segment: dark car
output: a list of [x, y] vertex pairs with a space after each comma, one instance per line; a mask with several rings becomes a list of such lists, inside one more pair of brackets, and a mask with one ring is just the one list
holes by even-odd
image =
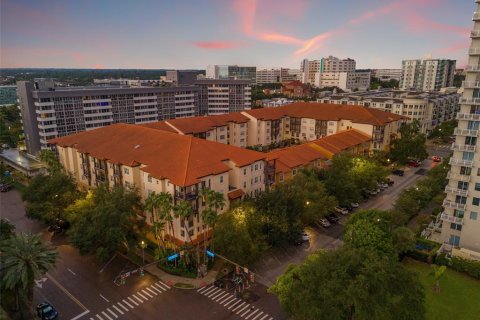
[[12, 186], [9, 184], [2, 184], [0, 187], [0, 192], [6, 192], [12, 189]]
[[408, 163], [409, 166], [412, 167], [419, 167], [421, 163], [420, 161], [416, 160], [409, 160]]
[[50, 320], [57, 319], [58, 317], [58, 313], [56, 309], [49, 303], [48, 302], [45, 302], [38, 304], [36, 308], [38, 317], [43, 320]]
[[404, 172], [403, 170], [395, 169], [394, 171], [393, 169], [391, 173], [394, 175], [400, 176], [404, 176]]
[[216, 280], [214, 283], [214, 286], [219, 288], [223, 288], [225, 287], [225, 283], [224, 282], [220, 280]]
[[394, 181], [388, 178], [386, 181], [386, 183], [390, 186], [392, 186], [394, 183]]
[[340, 219], [336, 214], [333, 213], [331, 214], [330, 215], [326, 217], [329, 222], [334, 223], [338, 223]]

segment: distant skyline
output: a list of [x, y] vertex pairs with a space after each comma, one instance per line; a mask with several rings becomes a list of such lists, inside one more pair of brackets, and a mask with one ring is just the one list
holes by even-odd
[[470, 44], [469, 33], [473, 25], [471, 18], [475, 9], [475, 0], [316, 0], [165, 0], [161, 1], [147, 0], [126, 1], [122, 0], [43, 1], [23, 0], [0, 0], [0, 68], [28, 67], [77, 68], [204, 69], [210, 64], [230, 64], [298, 68], [302, 59], [317, 59], [331, 55], [341, 58], [354, 58], [357, 62], [357, 68], [400, 68], [402, 59], [421, 58], [430, 53], [433, 58], [457, 59], [457, 67], [463, 67], [467, 60], [467, 50]]

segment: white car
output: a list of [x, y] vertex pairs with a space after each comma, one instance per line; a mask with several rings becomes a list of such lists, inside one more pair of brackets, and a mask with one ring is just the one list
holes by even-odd
[[309, 241], [310, 237], [305, 231], [302, 235], [302, 241], [306, 242]]
[[359, 207], [359, 203], [355, 202], [353, 202], [349, 205], [354, 208], [358, 208]]
[[327, 228], [331, 226], [331, 224], [327, 219], [321, 218], [323, 219], [319, 219], [319, 222], [321, 226]]
[[335, 211], [344, 215], [350, 214], [348, 213], [350, 212], [346, 209], [339, 206], [336, 206], [334, 209]]

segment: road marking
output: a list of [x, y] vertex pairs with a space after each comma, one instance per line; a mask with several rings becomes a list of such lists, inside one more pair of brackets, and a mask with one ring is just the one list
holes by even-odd
[[171, 288], [171, 287], [163, 282], [162, 281], [158, 281], [157, 283], [162, 286], [167, 288], [165, 289], [167, 290]]
[[145, 290], [144, 289], [140, 290], [145, 294], [149, 296], [151, 298], [153, 298], [153, 296]]
[[210, 292], [216, 288], [217, 287], [211, 286], [213, 287], [209, 287], [208, 289], [201, 293], [201, 294], [206, 295]]
[[242, 303], [241, 302], [243, 301], [239, 299], [238, 300], [238, 301], [231, 305], [228, 309], [229, 310], [235, 306], [238, 306], [233, 310], [231, 311], [233, 311], [239, 306], [239, 301], [240, 302], [241, 304], [240, 305], [243, 305], [245, 302]]
[[47, 273], [46, 276], [49, 279], [66, 294], [78, 305], [83, 309], [86, 311], [90, 311], [77, 299], [66, 289], [55, 279]]
[[255, 320], [259, 317], [265, 312], [262, 311], [253, 318], [251, 319], [254, 320]]
[[99, 294], [101, 298], [102, 297], [106, 302], [108, 302], [110, 301], [101, 294]]
[[222, 290], [219, 290], [219, 289], [215, 287], [213, 290], [206, 294], [205, 295], [206, 297], [210, 297], [210, 296], [215, 294]]
[[109, 316], [103, 311], [101, 312], [102, 314], [103, 315], [110, 320], [112, 320], [114, 319]]
[[[135, 308], [133, 306], [123, 299], [122, 300], [123, 302], [132, 309]], [[131, 300], [133, 299], [128, 298]], [[139, 305], [137, 304], [136, 304], [137, 306]]]
[[205, 286], [199, 289], [197, 289], [197, 292], [201, 293], [203, 291], [208, 288], [209, 288], [209, 286]]
[[248, 304], [241, 309], [236, 312], [236, 314], [238, 314], [244, 310], [245, 309], [249, 307], [251, 305]]
[[237, 301], [238, 303], [238, 298], [237, 298], [233, 296], [235, 298], [231, 300], [224, 304], [224, 308], [225, 307], [230, 304], [233, 303], [233, 306]]
[[230, 294], [228, 293], [224, 293], [223, 296], [221, 292], [216, 299], [212, 298], [212, 300], [216, 302], [221, 299], [222, 299]]
[[82, 313], [78, 315], [71, 319], [69, 320], [74, 320], [78, 319], [82, 317], [90, 312], [91, 311], [87, 310]]
[[260, 311], [260, 309], [256, 309], [256, 310], [245, 318], [246, 319], [248, 319], [252, 316]]
[[113, 309], [114, 307], [116, 311], [117, 309], [117, 313], [118, 312], [123, 315], [125, 313], [123, 311], [116, 306], [114, 305], [112, 305]]
[[263, 320], [268, 317], [268, 314], [265, 315], [265, 316], [258, 320]]
[[141, 303], [144, 303], [142, 302], [144, 301], [139, 298], [134, 294], [131, 295]]
[[158, 295], [158, 293], [154, 291], [149, 288], [147, 288], [145, 289], [156, 295]]
[[139, 304], [134, 300], [129, 297], [127, 297], [129, 300], [137, 306], [139, 306]]
[[152, 286], [152, 289], [155, 290], [160, 293], [163, 293], [163, 291], [154, 286]]
[[98, 314], [96, 314], [96, 316], [98, 319], [103, 320], [103, 318]]
[[144, 296], [144, 295], [139, 292], [136, 292], [136, 294], [137, 294], [141, 297], [146, 301], [148, 301], [149, 298]]
[[159, 292], [164, 292], [167, 290], [165, 289], [161, 286], [155, 283], [154, 286], [162, 291]]
[[235, 298], [233, 295], [230, 295], [230, 296], [218, 302], [221, 304], [225, 306], [227, 304], [223, 304], [227, 301], [229, 301]]
[[242, 318], [250, 312], [252, 311], [252, 308], [248, 308], [244, 311], [245, 312], [241, 314], [240, 317], [242, 317]]
[[115, 318], [119, 318], [118, 317], [113, 311], [108, 308], [107, 307], [107, 311], [111, 313], [111, 314], [115, 316]]
[[71, 273], [76, 276], [77, 274], [74, 272], [69, 268], [66, 269]]
[[217, 294], [212, 295], [212, 296], [209, 298], [213, 300], [223, 294], [225, 292], [222, 290], [218, 290], [221, 291]]
[[246, 304], [246, 302], [244, 302], [242, 303], [233, 309], [232, 312], [236, 310], [240, 307]]
[[[128, 313], [129, 309], [119, 302], [116, 303], [126, 311], [127, 311]], [[122, 300], [122, 301], [128, 305], [128, 303], [124, 300]], [[134, 308], [132, 307], [131, 307], [132, 309]]]

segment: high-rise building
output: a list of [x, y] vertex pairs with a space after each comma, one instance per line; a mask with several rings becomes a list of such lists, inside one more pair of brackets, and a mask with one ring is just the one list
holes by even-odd
[[198, 75], [203, 74], [203, 72], [198, 70], [167, 70], [166, 73], [166, 81], [171, 82], [176, 85], [192, 85], [197, 79]]
[[400, 81], [402, 73], [402, 69], [375, 69], [371, 70], [371, 76], [377, 78], [382, 81], [386, 81], [395, 80]]
[[246, 110], [251, 109], [251, 92], [250, 81], [246, 80], [226, 80], [204, 79], [194, 81], [195, 86], [200, 87], [199, 96], [199, 115], [215, 115]]
[[257, 69], [256, 74], [256, 82], [257, 84], [278, 83], [282, 81], [281, 78], [281, 69]]
[[336, 57], [330, 56], [329, 57], [323, 58], [321, 60], [320, 72], [355, 72], [356, 66], [356, 61], [353, 59], [348, 58], [346, 59], [340, 59]]
[[423, 91], [430, 91], [439, 90], [444, 87], [449, 87], [453, 86], [454, 77], [456, 65], [456, 60], [440, 59], [418, 59], [414, 60], [402, 60], [402, 73], [400, 81], [400, 88], [404, 90], [411, 89]]
[[480, 260], [480, 153], [476, 147], [480, 147], [479, 137], [480, 123], [480, 73], [480, 0], [476, 0], [477, 9], [473, 16], [474, 26], [471, 36], [472, 40], [469, 52], [468, 65], [466, 69], [466, 78], [463, 84], [464, 91], [461, 100], [460, 112], [457, 114], [458, 126], [455, 130], [455, 141], [452, 146], [453, 155], [450, 161], [451, 168], [448, 177], [449, 181], [445, 190], [447, 194], [443, 204], [444, 211], [441, 215], [442, 224], [441, 233], [441, 240], [452, 246], [452, 254], [458, 256]]
[[4, 86], [0, 86], [0, 106], [3, 105], [8, 105], [15, 104], [17, 101], [17, 86], [15, 85], [6, 85]]
[[212, 79], [235, 80], [248, 80], [251, 84], [255, 84], [256, 80], [256, 67], [252, 66], [223, 65], [208, 65], [206, 71], [206, 78]]
[[311, 60], [305, 59], [301, 61], [300, 69], [302, 73], [302, 82], [305, 83], [311, 84], [315, 84], [315, 80], [317, 76], [317, 74], [321, 72], [321, 60]]

